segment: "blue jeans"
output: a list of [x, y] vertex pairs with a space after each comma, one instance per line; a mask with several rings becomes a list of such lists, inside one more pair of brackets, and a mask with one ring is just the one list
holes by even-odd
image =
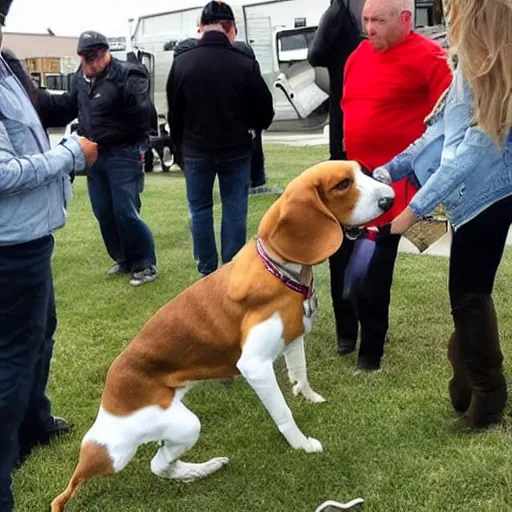
[[222, 207], [221, 246], [222, 262], [226, 263], [230, 261], [246, 242], [248, 201], [248, 191], [250, 184], [251, 154], [249, 153], [230, 156], [205, 156], [185, 157], [184, 161], [186, 185], [194, 252], [194, 257], [198, 263], [198, 271], [205, 275], [211, 273], [217, 269], [218, 259], [213, 220], [213, 188], [216, 176], [218, 175]]
[[151, 265], [156, 265], [155, 247], [152, 233], [140, 216], [141, 203], [140, 196], [144, 186], [144, 164], [143, 157], [145, 150], [142, 146], [132, 146], [118, 147], [101, 152], [95, 164], [87, 172], [87, 178], [89, 194], [93, 211], [99, 223], [101, 232], [107, 251], [111, 258], [128, 271], [139, 271]]
[[0, 512], [10, 512], [13, 508], [13, 498], [11, 490], [11, 473], [18, 457], [20, 443], [30, 443], [44, 439], [53, 420], [50, 410], [50, 403], [46, 393], [46, 388], [53, 346], [53, 335], [56, 325], [55, 307], [51, 269], [51, 259], [54, 243], [52, 235], [31, 242], [14, 246], [0, 247], [0, 475]]

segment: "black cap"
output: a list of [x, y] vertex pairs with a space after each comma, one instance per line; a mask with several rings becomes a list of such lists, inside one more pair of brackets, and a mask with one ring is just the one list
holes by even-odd
[[230, 21], [234, 22], [235, 18], [231, 7], [227, 4], [221, 1], [213, 0], [208, 3], [203, 9], [201, 16], [200, 21], [203, 25], [208, 25], [218, 21]]
[[77, 53], [79, 54], [85, 51], [96, 50], [103, 48], [108, 49], [109, 47], [109, 43], [107, 37], [100, 33], [93, 31], [86, 31], [81, 34], [79, 38], [77, 49]]

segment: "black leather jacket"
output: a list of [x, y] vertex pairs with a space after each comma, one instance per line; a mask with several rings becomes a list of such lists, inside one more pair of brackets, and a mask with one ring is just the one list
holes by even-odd
[[80, 134], [104, 147], [135, 144], [147, 141], [150, 126], [151, 104], [149, 97], [150, 80], [147, 71], [143, 65], [118, 60], [113, 58], [106, 70], [93, 83], [85, 78], [80, 67], [72, 78], [71, 91], [62, 95], [50, 95], [46, 93], [40, 98], [39, 109], [41, 113], [52, 112], [51, 117], [48, 121], [48, 126], [63, 126], [78, 117]]

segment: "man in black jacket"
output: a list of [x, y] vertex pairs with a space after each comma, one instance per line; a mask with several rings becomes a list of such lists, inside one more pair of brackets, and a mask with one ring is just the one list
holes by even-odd
[[52, 102], [52, 108], [46, 108], [43, 102], [40, 109], [49, 110], [54, 114], [49, 126], [62, 126], [78, 116], [80, 134], [97, 143], [99, 148], [99, 156], [96, 162], [87, 172], [88, 189], [93, 211], [99, 223], [102, 236], [108, 253], [115, 263], [107, 274], [131, 274], [130, 284], [137, 286], [155, 279], [158, 275], [154, 242], [152, 233], [140, 215], [141, 202], [140, 197], [144, 182], [144, 156], [149, 146], [151, 103], [149, 97], [149, 76], [143, 65], [117, 60], [111, 56], [107, 38], [102, 34], [92, 31], [85, 31], [79, 38], [77, 52], [81, 59], [81, 65], [73, 77], [70, 94], [46, 96], [46, 101]]
[[195, 259], [200, 273], [206, 275], [216, 270], [218, 261], [213, 224], [213, 202], [212, 195], [215, 178], [218, 174], [223, 212], [221, 235], [221, 250], [223, 263], [229, 262], [246, 242], [248, 194], [250, 184], [251, 154], [253, 134], [267, 128], [273, 120], [273, 105], [272, 96], [260, 73], [257, 62], [233, 47], [236, 34], [236, 26], [232, 10], [226, 3], [212, 0], [203, 9], [199, 29], [201, 36], [199, 41], [175, 56], [167, 84], [167, 95], [169, 110], [169, 122], [173, 143], [179, 147], [183, 155]]
[[[254, 134], [252, 146], [251, 161], [251, 183], [249, 191], [249, 195], [258, 195], [281, 194], [283, 189], [276, 187], [271, 187], [267, 185], [267, 179], [265, 169], [265, 162], [262, 137], [262, 132], [260, 131]], [[195, 38], [189, 38], [180, 42], [176, 47], [174, 51], [174, 56], [180, 55], [183, 52], [197, 45], [200, 40]], [[251, 47], [243, 41], [235, 41], [232, 46], [243, 54], [257, 62], [255, 54]]]
[[[251, 185], [249, 191], [249, 195], [257, 195], [280, 194], [284, 191], [280, 188], [273, 188], [267, 185], [267, 179], [265, 169], [265, 160], [263, 148], [262, 133], [263, 132], [259, 131], [255, 133], [252, 146], [251, 163]], [[251, 47], [247, 44], [241, 41], [235, 41], [233, 44], [234, 48], [237, 49], [249, 57], [257, 62], [255, 54]]]
[[[362, 30], [353, 14], [346, 4], [348, 0], [331, 0], [330, 6], [323, 15], [308, 52], [308, 62], [315, 67], [327, 67], [330, 82], [329, 95], [329, 138], [330, 160], [347, 159], [343, 146], [343, 114], [340, 103], [342, 95], [344, 69], [346, 61], [362, 40]], [[358, 10], [363, 1], [357, 0], [354, 7]]]

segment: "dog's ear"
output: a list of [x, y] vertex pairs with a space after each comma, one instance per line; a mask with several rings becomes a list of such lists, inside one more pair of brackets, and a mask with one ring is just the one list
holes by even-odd
[[258, 233], [271, 249], [287, 261], [308, 265], [314, 265], [325, 260], [339, 249], [343, 239], [342, 229], [337, 219], [329, 210], [321, 199], [318, 188], [313, 181], [300, 180], [288, 187], [285, 192], [272, 206], [265, 215], [260, 223]]

